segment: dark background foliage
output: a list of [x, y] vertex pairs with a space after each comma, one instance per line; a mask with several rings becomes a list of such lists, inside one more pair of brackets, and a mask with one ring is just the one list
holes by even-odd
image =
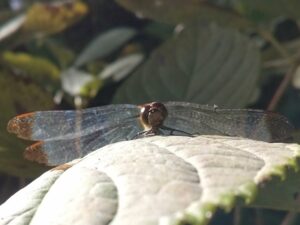
[[[24, 112], [49, 109], [76, 109], [115, 103], [138, 103], [159, 100], [171, 100], [192, 101], [204, 104], [217, 104], [221, 106], [240, 108], [247, 107], [274, 110], [286, 115], [295, 127], [294, 141], [299, 143], [300, 109], [299, 101], [300, 75], [299, 64], [300, 60], [299, 17], [300, 4], [297, 0], [280, 1], [218, 0], [203, 1], [139, 0], [96, 0], [55, 2], [20, 0], [0, 1], [0, 139], [0, 202], [6, 200], [9, 196], [48, 168], [25, 161], [22, 157], [22, 152], [27, 143], [19, 140], [6, 132], [6, 124], [11, 117]], [[297, 219], [296, 215], [268, 210], [238, 208], [229, 214], [218, 213], [211, 224], [279, 224]], [[235, 97], [241, 101], [234, 100], [234, 93], [239, 93]]]

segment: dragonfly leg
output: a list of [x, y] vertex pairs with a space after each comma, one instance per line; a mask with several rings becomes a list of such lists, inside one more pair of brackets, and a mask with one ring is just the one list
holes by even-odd
[[175, 128], [171, 128], [164, 126], [159, 127], [164, 130], [166, 130], [170, 131], [170, 135], [174, 135], [173, 134], [175, 131], [178, 132], [185, 134], [189, 136], [195, 136], [192, 134], [181, 130], [173, 129]]
[[131, 138], [131, 140], [136, 139], [140, 136], [145, 134], [147, 131], [142, 131], [140, 132], [139, 132], [134, 136]]
[[147, 130], [139, 132], [133, 137], [132, 138], [132, 139], [136, 139], [140, 136], [143, 136], [144, 137], [157, 135], [159, 134], [158, 131], [155, 131], [151, 129], [149, 130]]

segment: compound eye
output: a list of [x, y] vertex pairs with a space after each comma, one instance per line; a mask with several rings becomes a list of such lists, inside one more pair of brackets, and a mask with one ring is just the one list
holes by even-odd
[[148, 118], [151, 108], [149, 104], [147, 104], [142, 106], [141, 105], [140, 115], [140, 119], [141, 121], [144, 126], [149, 126], [148, 119]]
[[148, 112], [150, 113], [148, 114], [156, 112], [157, 111], [159, 110], [155, 109], [152, 109]]
[[165, 107], [162, 103], [154, 102], [152, 103], [139, 106], [141, 107], [140, 115], [140, 119], [143, 125], [148, 128], [157, 128], [161, 126], [162, 126], [163, 122], [167, 116], [168, 113], [166, 108]]

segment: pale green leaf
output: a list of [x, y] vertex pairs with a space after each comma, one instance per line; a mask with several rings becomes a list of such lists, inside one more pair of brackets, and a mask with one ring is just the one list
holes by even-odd
[[295, 144], [269, 143], [234, 137], [214, 136], [183, 137], [173, 136], [164, 137], [156, 136], [136, 140], [121, 142], [105, 146], [81, 159], [59, 166], [46, 173], [13, 196], [0, 206], [0, 224], [41, 224], [46, 225], [73, 224], [75, 220], [77, 224], [103, 225], [112, 221], [116, 225], [122, 225], [145, 224], [149, 225], [164, 224], [207, 224], [218, 208], [228, 211], [237, 205], [275, 208], [283, 210], [300, 210], [299, 204], [293, 200], [295, 193], [299, 192], [299, 161], [300, 146]]

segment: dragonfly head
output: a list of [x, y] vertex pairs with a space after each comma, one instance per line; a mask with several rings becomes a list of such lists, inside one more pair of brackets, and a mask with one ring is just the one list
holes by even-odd
[[146, 104], [141, 106], [140, 117], [140, 119], [145, 127], [149, 129], [156, 130], [161, 127], [168, 114], [168, 112], [164, 104], [157, 102], [151, 102], [153, 103]]

